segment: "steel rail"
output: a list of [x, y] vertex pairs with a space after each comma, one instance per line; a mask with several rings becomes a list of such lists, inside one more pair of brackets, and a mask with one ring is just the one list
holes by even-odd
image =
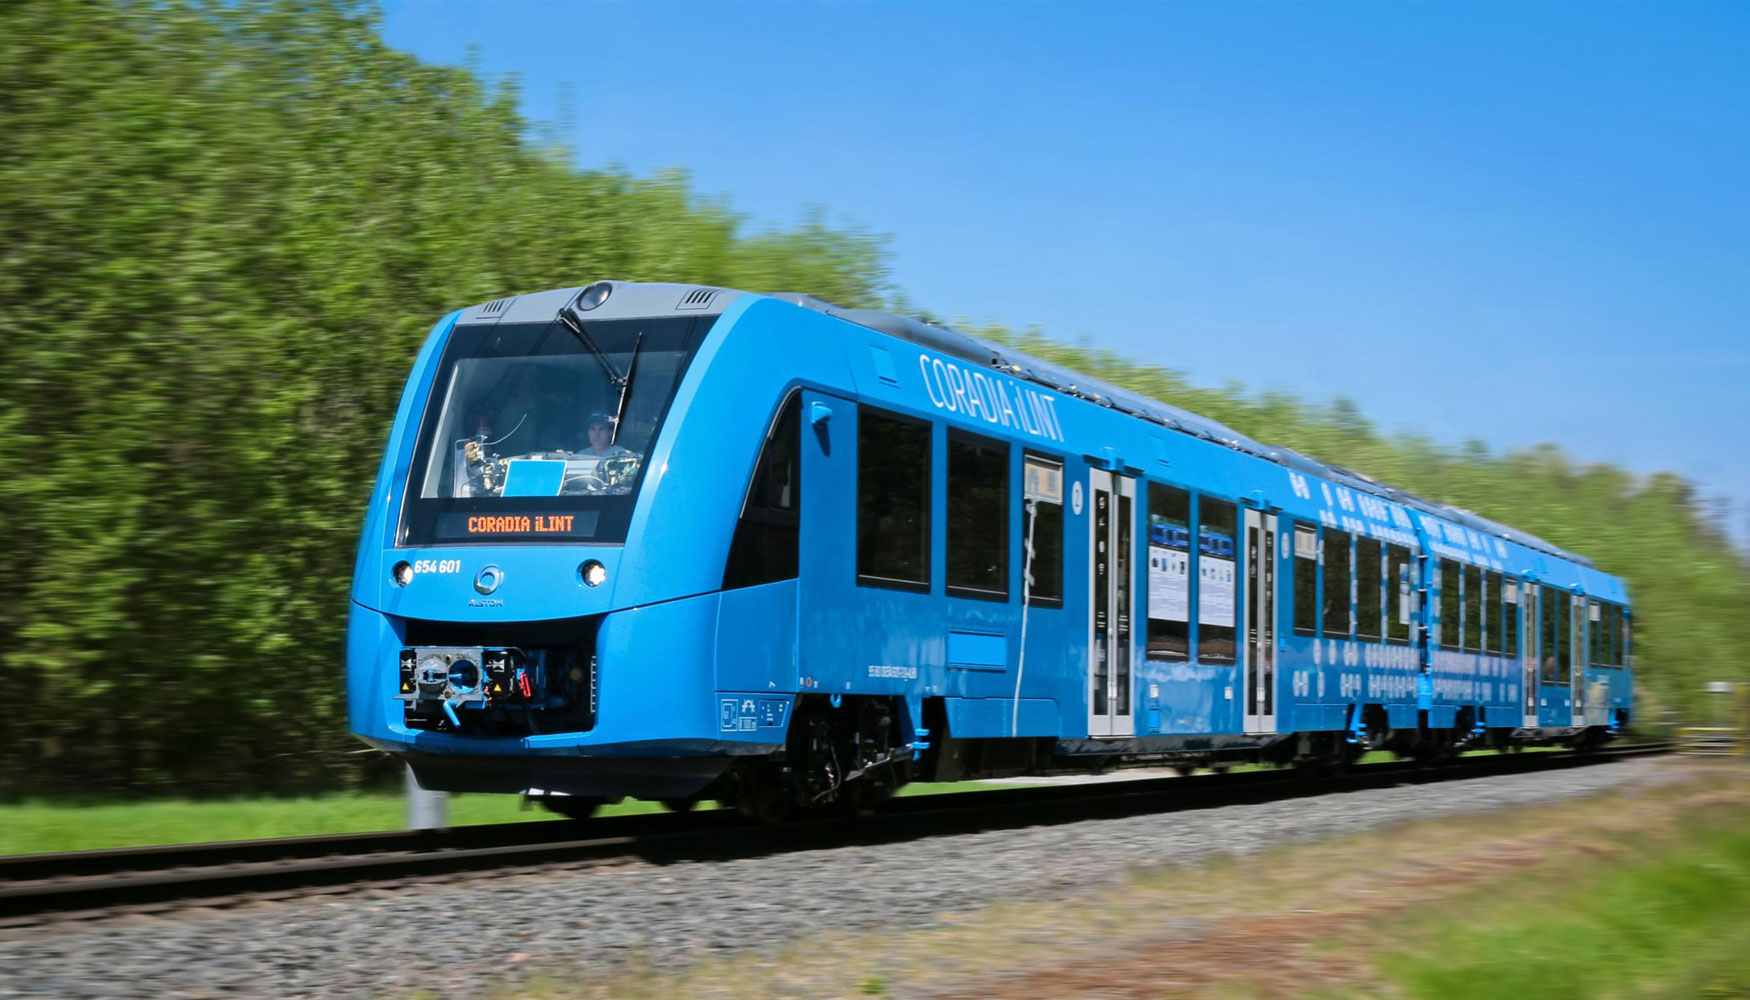
[[1179, 777], [1153, 777], [1080, 784], [1023, 786], [892, 799], [871, 816], [812, 820], [777, 826], [750, 824], [730, 809], [463, 827], [440, 831], [401, 831], [0, 857], [0, 921], [15, 926], [33, 917], [74, 911], [96, 915], [112, 909], [159, 905], [210, 905], [210, 901], [514, 867], [722, 859], [989, 830], [1310, 797], [1337, 792], [1564, 768], [1669, 751], [1671, 743], [1623, 746], [1588, 752], [1557, 751], [1465, 757], [1434, 766], [1402, 761], [1360, 765], [1341, 773], [1314, 777], [1286, 768]]

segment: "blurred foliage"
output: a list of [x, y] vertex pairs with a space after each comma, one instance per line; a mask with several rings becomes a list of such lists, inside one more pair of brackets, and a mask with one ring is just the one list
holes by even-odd
[[[852, 306], [891, 303], [883, 239], [812, 214], [793, 230], [751, 234], [725, 205], [696, 197], [685, 174], [580, 170], [517, 115], [515, 88], [389, 50], [377, 34], [375, 9], [353, 0], [10, 0], [0, 6], [0, 432], [8, 469], [0, 488], [8, 539], [0, 558], [0, 681], [26, 709], [0, 739], [0, 790], [172, 790], [194, 793], [346, 786], [382, 773], [345, 733], [341, 664], [346, 595], [360, 515], [400, 387], [420, 340], [437, 316], [462, 304], [607, 276], [808, 292]], [[1641, 658], [1648, 684], [1674, 700], [1704, 679], [1744, 669], [1724, 654], [1747, 648], [1747, 568], [1676, 477], [1635, 478], [1609, 467], [1575, 468], [1555, 449], [1503, 456], [1381, 436], [1346, 403], [1321, 408], [1281, 396], [1193, 388], [1170, 372], [1022, 335], [1027, 348], [1293, 446], [1526, 527], [1630, 577], [1642, 611]]]
[[8, 471], [0, 483], [8, 540], [0, 559], [0, 682], [29, 704], [29, 723], [9, 725], [0, 741], [0, 788], [176, 787], [194, 792], [349, 782], [364, 773], [359, 747], [345, 733], [340, 670], [346, 594], [360, 514], [404, 378], [422, 338], [439, 315], [467, 303], [609, 276], [770, 289], [801, 287], [847, 303], [879, 304], [886, 275], [882, 240], [811, 217], [795, 230], [749, 235], [729, 210], [693, 196], [686, 176], [576, 170], [516, 115], [516, 91], [385, 48], [372, 6], [340, 0], [304, 4], [261, 0], [8, 0], [0, 9], [0, 426]]

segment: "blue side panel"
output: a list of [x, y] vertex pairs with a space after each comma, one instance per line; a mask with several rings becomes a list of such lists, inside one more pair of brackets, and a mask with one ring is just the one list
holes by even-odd
[[1298, 707], [1292, 727], [1281, 727], [1289, 731], [1323, 731], [1340, 730], [1344, 728], [1351, 708], [1346, 704], [1303, 704]]
[[1491, 728], [1517, 728], [1521, 726], [1523, 721], [1523, 709], [1517, 705], [1505, 706], [1492, 706], [1485, 707], [1483, 716], [1484, 726]]
[[962, 629], [950, 629], [948, 635], [947, 657], [949, 666], [976, 669], [980, 668], [1005, 669], [1009, 660], [1007, 636], [1001, 632], [987, 632]]
[[796, 691], [798, 683], [797, 654], [797, 581], [791, 580], [722, 592], [716, 634], [716, 691]]
[[[401, 703], [393, 700], [395, 660], [384, 651], [400, 649], [400, 642], [384, 615], [353, 602], [349, 607], [347, 693], [349, 728], [356, 735], [383, 740], [394, 738], [391, 724], [399, 724], [402, 712]], [[367, 664], [382, 663], [381, 670], [368, 669]]]
[[[714, 594], [608, 614], [598, 637], [599, 672], [598, 731], [605, 741], [697, 738], [718, 733], [713, 650], [718, 618], [718, 595]], [[724, 739], [744, 738], [740, 733], [724, 735]]]
[[1406, 729], [1413, 730], [1418, 727], [1420, 720], [1419, 710], [1413, 705], [1387, 705], [1388, 725], [1394, 729]]
[[1238, 667], [1185, 662], [1144, 661], [1137, 663], [1137, 685], [1145, 701], [1145, 713], [1140, 719], [1145, 734], [1170, 735], [1240, 732], [1243, 724], [1242, 708], [1239, 701], [1240, 671]]
[[[944, 700], [950, 733], [973, 737], [1011, 735], [1011, 710], [1014, 703], [1007, 699], [993, 698], [950, 698]], [[1055, 703], [1040, 699], [1022, 699], [1019, 703], [1020, 724], [1015, 735], [1022, 737], [1048, 737], [1057, 735], [1057, 712]]]

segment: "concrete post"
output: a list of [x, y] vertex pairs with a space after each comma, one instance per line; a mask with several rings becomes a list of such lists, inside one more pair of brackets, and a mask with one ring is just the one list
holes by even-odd
[[406, 767], [404, 781], [406, 808], [406, 828], [417, 830], [446, 828], [447, 824], [447, 792], [429, 791], [419, 785], [411, 767]]

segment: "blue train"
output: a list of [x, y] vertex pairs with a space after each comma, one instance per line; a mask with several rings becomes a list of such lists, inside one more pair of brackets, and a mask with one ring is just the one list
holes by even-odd
[[407, 381], [366, 517], [352, 591], [347, 670], [351, 729], [370, 745], [403, 757], [428, 789], [529, 793], [574, 816], [623, 795], [664, 800], [679, 809], [708, 796], [766, 816], [805, 807], [863, 807], [907, 781], [1248, 760], [1335, 766], [1372, 747], [1435, 758], [1469, 747], [1601, 743], [1632, 713], [1631, 609], [1623, 582], [1533, 536], [1239, 434], [1221, 424], [944, 327], [796, 295], [607, 281], [493, 301], [445, 316], [431, 332]]

